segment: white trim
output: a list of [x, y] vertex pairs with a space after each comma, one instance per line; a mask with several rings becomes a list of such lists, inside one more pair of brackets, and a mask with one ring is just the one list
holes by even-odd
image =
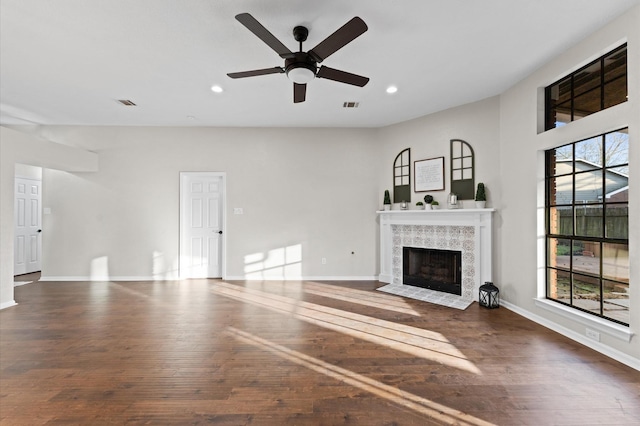
[[1, 310], [14, 306], [19, 305], [14, 301], [16, 300], [11, 300], [11, 301], [0, 304], [0, 310]]
[[[500, 305], [526, 318], [590, 348], [600, 353], [626, 365], [636, 370], [640, 371], [640, 359], [634, 357], [596, 341], [590, 339], [585, 336], [538, 315], [535, 314], [503, 300], [501, 300]], [[541, 299], [536, 299], [536, 304], [537, 302]]]
[[[338, 281], [378, 281], [376, 276], [282, 276], [254, 277], [243, 275], [237, 276], [228, 276], [222, 280], [249, 281], [311, 281], [315, 280]], [[95, 282], [113, 282], [152, 281], [174, 281], [187, 280], [191, 278], [180, 278], [176, 277], [172, 278], [161, 278], [150, 276], [114, 276], [103, 279], [99, 279], [88, 276], [43, 276], [38, 281], [51, 282], [76, 282], [80, 281]], [[201, 278], [204, 279], [210, 279], [214, 280], [220, 278]]]
[[610, 198], [612, 196], [622, 192], [630, 190], [629, 189], [629, 185], [628, 185], [624, 187], [623, 187], [606, 194], [605, 195], [606, 198]]
[[536, 306], [564, 317], [577, 322], [587, 327], [593, 328], [602, 333], [612, 336], [629, 344], [634, 333], [630, 328], [580, 311], [563, 305], [544, 298], [535, 298]]
[[228, 276], [225, 280], [234, 281], [316, 281], [320, 280], [331, 281], [378, 281], [377, 276], [300, 276], [296, 277], [290, 276], [273, 276], [259, 277], [237, 276]]
[[43, 276], [38, 280], [49, 282], [53, 281], [68, 282], [75, 282], [79, 281], [98, 282], [123, 281], [169, 281], [178, 280], [178, 278], [159, 278], [151, 276], [116, 276], [102, 277], [80, 276]]

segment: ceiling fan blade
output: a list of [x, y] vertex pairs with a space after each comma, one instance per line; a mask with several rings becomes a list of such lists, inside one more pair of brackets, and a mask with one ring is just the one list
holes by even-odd
[[279, 73], [285, 73], [284, 69], [281, 67], [274, 67], [272, 68], [262, 69], [240, 72], [230, 73], [226, 74], [231, 78], [241, 78], [257, 76]]
[[362, 34], [367, 31], [368, 27], [362, 19], [358, 17], [355, 17], [348, 22], [308, 52], [317, 62], [321, 62], [335, 52], [349, 43]]
[[321, 66], [316, 75], [317, 78], [324, 78], [343, 83], [357, 86], [361, 87], [365, 86], [369, 82], [369, 78], [324, 66]]
[[297, 103], [304, 102], [306, 98], [306, 89], [307, 85], [306, 84], [302, 84], [294, 83], [294, 103]]
[[292, 52], [249, 13], [243, 13], [235, 16], [236, 19], [265, 43], [283, 58], [289, 58], [295, 56]]

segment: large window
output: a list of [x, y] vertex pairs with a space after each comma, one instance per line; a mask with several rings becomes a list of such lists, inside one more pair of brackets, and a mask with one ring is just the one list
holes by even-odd
[[627, 48], [625, 44], [545, 88], [545, 130], [552, 129], [621, 103], [627, 101]]
[[625, 325], [629, 325], [629, 265], [628, 224], [628, 170], [629, 146], [628, 129], [626, 128], [546, 151], [546, 239], [547, 247], [546, 266], [547, 272], [546, 297], [581, 310]]

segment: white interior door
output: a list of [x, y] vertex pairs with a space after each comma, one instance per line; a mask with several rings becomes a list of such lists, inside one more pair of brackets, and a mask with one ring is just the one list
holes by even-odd
[[37, 180], [15, 177], [15, 210], [14, 214], [15, 220], [14, 265], [14, 274], [17, 275], [40, 271], [41, 269], [41, 255], [42, 251], [41, 242], [41, 221], [42, 217], [41, 204], [41, 181]]
[[181, 182], [180, 225], [181, 229], [180, 262], [180, 278], [222, 278], [223, 230], [224, 175], [220, 173], [196, 172], [185, 172], [180, 175]]

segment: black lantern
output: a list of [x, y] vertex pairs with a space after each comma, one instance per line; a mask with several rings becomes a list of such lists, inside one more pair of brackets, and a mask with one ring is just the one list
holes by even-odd
[[484, 307], [491, 309], [499, 307], [499, 289], [490, 282], [487, 282], [479, 287], [479, 304]]

